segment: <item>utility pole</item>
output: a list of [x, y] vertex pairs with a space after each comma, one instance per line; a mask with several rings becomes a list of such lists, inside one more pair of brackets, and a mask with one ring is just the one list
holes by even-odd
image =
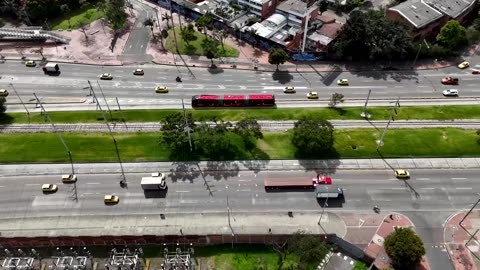
[[380, 139], [377, 143], [377, 147], [376, 150], [378, 151], [380, 147], [384, 146], [383, 145], [384, 138], [388, 129], [389, 126], [392, 120], [394, 121], [394, 115], [398, 114], [396, 110], [398, 106], [399, 108], [400, 106], [399, 100], [400, 98], [399, 96], [398, 99], [396, 101], [394, 106], [391, 111], [389, 120], [388, 121], [386, 126]]
[[21, 103], [26, 111], [27, 116], [28, 120], [29, 125], [31, 121], [31, 120], [29, 111], [26, 106], [25, 104], [14, 87], [12, 83], [10, 83], [11, 88], [13, 89], [16, 95], [19, 99]]
[[118, 99], [118, 97], [115, 97], [118, 108], [122, 118], [122, 120], [125, 124], [126, 127], [128, 128], [128, 127], [125, 122], [125, 119], [127, 118], [125, 118], [122, 110], [121, 109]]
[[100, 109], [99, 108], [99, 105], [97, 101], [98, 100], [94, 93], [93, 88], [91, 84], [90, 80], [88, 80], [89, 87], [90, 89], [90, 93], [89, 95], [93, 96], [93, 103], [96, 103], [96, 110]]
[[362, 111], [360, 115], [363, 118], [367, 118], [367, 119], [371, 117], [371, 115], [366, 112], [367, 104], [368, 103], [371, 92], [371, 90], [370, 88], [364, 105]]
[[326, 238], [327, 233], [326, 231], [321, 224], [321, 222], [323, 215], [325, 211], [325, 208], [328, 207], [328, 195], [327, 197], [324, 204], [322, 208], [322, 211], [318, 221], [318, 224], [321, 228], [325, 235]]
[[124, 171], [123, 166], [120, 155], [117, 143], [109, 124], [104, 111], [102, 109], [100, 104], [99, 103], [96, 95], [92, 88], [94, 99], [96, 100], [98, 107], [99, 105], [100, 110], [102, 113], [103, 117], [108, 129], [114, 143], [115, 148], [117, 156], [120, 166], [121, 170], [121, 174], [122, 180], [126, 182], [126, 179]]
[[[422, 48], [422, 43], [419, 44], [419, 49], [417, 53], [413, 63], [412, 68], [415, 68], [415, 65], [419, 55]], [[429, 50], [430, 48], [430, 47], [428, 43], [427, 43], [425, 39], [423, 39], [423, 43], [426, 45]]]
[[[100, 90], [105, 102], [110, 116], [110, 120], [113, 121], [113, 118], [112, 113], [109, 106], [103, 91], [100, 85], [98, 80], [97, 79], [97, 84]], [[98, 104], [98, 99], [97, 102]]]

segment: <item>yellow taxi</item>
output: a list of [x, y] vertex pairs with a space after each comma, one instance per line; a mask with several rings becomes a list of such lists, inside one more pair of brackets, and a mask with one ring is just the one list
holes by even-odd
[[9, 95], [9, 92], [5, 89], [0, 89], [0, 95], [1, 97], [5, 97]]
[[394, 172], [396, 177], [400, 179], [405, 179], [410, 178], [410, 175], [408, 171], [403, 169], [396, 169]]
[[312, 91], [308, 93], [307, 94], [307, 98], [310, 99], [318, 99], [319, 97], [319, 96], [317, 92], [312, 92]]
[[115, 204], [119, 202], [119, 197], [115, 195], [105, 195], [104, 198], [104, 203], [107, 204]]
[[349, 84], [349, 83], [348, 79], [339, 79], [341, 80], [337, 80], [337, 85], [344, 86], [348, 86]]
[[288, 86], [282, 91], [285, 93], [296, 93], [296, 91], [294, 87], [292, 86]]
[[158, 93], [168, 93], [169, 91], [168, 87], [164, 86], [159, 86], [155, 88], [155, 92]]
[[36, 66], [36, 62], [34, 60], [30, 60], [25, 62], [25, 66], [30, 67], [34, 67]]
[[457, 67], [460, 69], [464, 69], [469, 67], [470, 65], [468, 61], [465, 61], [459, 64], [458, 65]]
[[144, 75], [144, 70], [142, 69], [135, 69], [133, 72], [134, 75]]
[[77, 176], [74, 174], [65, 174], [63, 175], [62, 176], [62, 182], [67, 184], [69, 183], [73, 183], [77, 182]]
[[109, 73], [104, 73], [100, 75], [100, 79], [103, 80], [112, 80], [113, 78], [113, 76]]
[[46, 193], [51, 192], [52, 192], [52, 193], [57, 191], [58, 189], [57, 185], [51, 184], [43, 184], [42, 187], [42, 191]]

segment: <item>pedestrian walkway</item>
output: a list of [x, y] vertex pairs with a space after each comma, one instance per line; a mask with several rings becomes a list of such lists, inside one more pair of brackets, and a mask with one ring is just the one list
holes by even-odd
[[475, 270], [480, 269], [480, 237], [479, 233], [480, 227], [480, 210], [474, 210], [466, 216], [468, 212], [461, 212], [456, 214], [449, 219], [445, 225], [444, 236], [448, 251], [456, 270]]
[[[378, 269], [384, 269], [391, 266], [391, 261], [386, 253], [383, 245], [385, 238], [389, 235], [394, 231], [396, 227], [406, 227], [414, 229], [414, 225], [408, 218], [403, 215], [396, 213], [392, 213], [385, 216], [385, 217], [368, 245], [364, 250], [367, 255], [373, 258], [375, 258], [373, 262]], [[425, 270], [430, 269], [426, 260], [425, 257], [422, 260], [418, 269]]]
[[[392, 170], [393, 168], [414, 169], [476, 169], [480, 168], [480, 158], [434, 158], [430, 159], [426, 158], [420, 159], [405, 158], [403, 159], [342, 159], [320, 160], [250, 160], [228, 161], [206, 161], [176, 162], [152, 162], [122, 163], [121, 167], [119, 163], [74, 163], [74, 169], [76, 174], [116, 174], [122, 172], [122, 168], [125, 173], [142, 173], [150, 171], [181, 172], [189, 172], [197, 170], [208, 171], [225, 171], [229, 170], [242, 171], [252, 171], [257, 172], [261, 171], [306, 170], [324, 171], [345, 170]], [[60, 164], [28, 164], [0, 165], [0, 176], [35, 175], [60, 175], [72, 172], [72, 164]]]
[[[105, 123], [84, 123], [62, 124], [55, 124], [55, 128], [59, 131], [64, 132], [109, 132], [110, 128], [114, 132], [124, 133], [133, 132], [158, 132], [161, 128], [161, 124], [157, 122], [126, 122], [124, 123], [111, 123], [109, 128]], [[478, 129], [480, 126], [480, 120], [474, 119], [467, 119], [465, 120], [444, 121], [440, 120], [398, 120], [390, 124], [389, 128], [430, 128], [449, 127], [467, 129]], [[0, 125], [0, 133], [25, 133], [52, 132], [53, 128], [51, 124], [7, 124], [5, 125]], [[388, 121], [342, 120], [329, 120], [336, 129], [371, 128], [381, 128], [385, 127]], [[273, 131], [282, 131], [292, 129], [296, 121], [258, 121], [262, 130]], [[212, 121], [211, 125], [216, 125]], [[236, 122], [232, 122], [234, 125]]]

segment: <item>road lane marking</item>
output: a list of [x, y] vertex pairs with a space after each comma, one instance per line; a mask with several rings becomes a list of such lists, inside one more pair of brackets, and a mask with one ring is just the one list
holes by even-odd
[[455, 188], [458, 190], [470, 190], [473, 188], [468, 188], [462, 187], [464, 188]]
[[24, 184], [27, 186], [39, 186], [42, 184]]
[[249, 182], [253, 180], [247, 179], [249, 180], [246, 179], [244, 180], [239, 180], [239, 182]]
[[237, 189], [237, 192], [249, 192], [252, 190], [250, 189]]
[[0, 186], [0, 188], [6, 187], [4, 186]]
[[420, 189], [427, 190], [432, 190], [436, 188], [422, 188]]
[[175, 191], [175, 192], [180, 193], [187, 193], [191, 192], [187, 190], [188, 191], [177, 190], [179, 191]]
[[405, 188], [390, 188], [393, 190], [405, 190]]
[[468, 178], [451, 178], [451, 180], [465, 180]]
[[92, 182], [94, 183], [91, 182], [89, 183], [85, 183], [88, 185], [98, 185], [101, 183], [96, 182]]
[[430, 178], [417, 178], [417, 180], [430, 180]]

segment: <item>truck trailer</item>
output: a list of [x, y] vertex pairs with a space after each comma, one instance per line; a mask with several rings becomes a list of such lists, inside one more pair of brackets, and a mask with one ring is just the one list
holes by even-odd
[[333, 199], [342, 198], [344, 194], [343, 192], [343, 188], [339, 187], [336, 185], [317, 185], [315, 191], [317, 200], [318, 199]]
[[301, 177], [297, 178], [265, 178], [264, 182], [264, 186], [266, 190], [273, 189], [280, 189], [284, 188], [297, 189], [312, 189], [319, 185], [329, 185], [333, 182], [330, 177], [318, 174], [316, 178], [305, 178]]
[[42, 68], [45, 74], [56, 74], [60, 73], [60, 69], [58, 64], [50, 62], [49, 62]]
[[165, 179], [161, 177], [142, 177], [141, 182], [141, 186], [143, 190], [164, 190], [168, 187], [167, 186]]

